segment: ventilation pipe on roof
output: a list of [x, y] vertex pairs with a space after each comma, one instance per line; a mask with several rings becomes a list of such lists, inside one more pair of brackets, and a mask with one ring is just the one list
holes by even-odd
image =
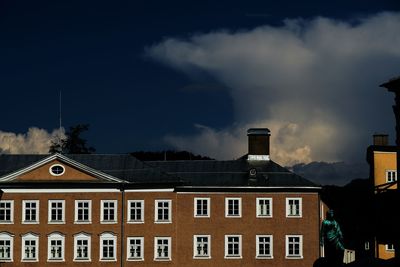
[[266, 128], [252, 128], [247, 130], [248, 140], [248, 160], [251, 161], [269, 161], [270, 159], [270, 130]]

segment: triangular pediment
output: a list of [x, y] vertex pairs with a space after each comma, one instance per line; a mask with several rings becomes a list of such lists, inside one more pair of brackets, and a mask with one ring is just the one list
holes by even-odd
[[71, 159], [64, 155], [56, 153], [30, 165], [8, 174], [0, 178], [0, 182], [119, 182], [123, 183], [124, 181], [102, 172], [89, 167], [76, 161]]

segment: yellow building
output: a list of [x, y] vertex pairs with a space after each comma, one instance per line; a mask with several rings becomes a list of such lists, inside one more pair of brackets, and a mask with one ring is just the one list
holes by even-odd
[[391, 239], [390, 229], [394, 221], [392, 217], [393, 212], [390, 212], [390, 206], [386, 204], [390, 204], [395, 196], [395, 189], [397, 189], [397, 182], [396, 146], [388, 146], [388, 135], [376, 134], [374, 137], [374, 141], [372, 146], [368, 147], [367, 154], [367, 160], [370, 166], [370, 179], [372, 179], [374, 185], [379, 215], [378, 214], [376, 224], [377, 230], [377, 234], [375, 238], [375, 257], [382, 259], [389, 259], [394, 257], [395, 253], [394, 246]]

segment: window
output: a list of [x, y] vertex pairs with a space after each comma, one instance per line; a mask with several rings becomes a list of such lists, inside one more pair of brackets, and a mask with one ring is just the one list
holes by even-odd
[[193, 252], [194, 258], [211, 258], [211, 245], [210, 241], [211, 239], [210, 235], [194, 235], [193, 238]]
[[48, 261], [64, 261], [65, 245], [65, 236], [59, 233], [53, 233], [48, 236]]
[[23, 200], [23, 223], [39, 223], [39, 201], [37, 200]]
[[393, 252], [395, 251], [394, 244], [386, 244], [385, 248], [387, 252], [388, 251]]
[[256, 238], [256, 257], [259, 258], [272, 258], [273, 256], [273, 239], [272, 235], [257, 235]]
[[287, 235], [286, 238], [286, 258], [301, 258], [303, 257], [302, 252], [302, 236], [300, 235]]
[[241, 217], [241, 198], [226, 198], [225, 201], [225, 216], [228, 217]]
[[210, 217], [210, 199], [208, 198], [194, 198], [194, 217]]
[[155, 222], [162, 223], [171, 223], [172, 219], [171, 208], [171, 200], [155, 200]]
[[91, 236], [85, 233], [81, 233], [74, 236], [74, 261], [90, 261], [91, 259], [91, 246], [90, 248], [91, 242]]
[[116, 252], [117, 240], [115, 235], [111, 233], [103, 233], [100, 237], [100, 260], [103, 261], [116, 261]]
[[386, 170], [386, 181], [387, 183], [392, 182], [398, 181], [397, 180], [397, 171], [395, 170]]
[[51, 223], [65, 223], [65, 201], [63, 200], [49, 200], [49, 204], [48, 208], [49, 208], [48, 214], [49, 212], [48, 218], [48, 222]]
[[1, 200], [0, 203], [0, 223], [13, 223], [13, 206], [14, 202], [11, 200]]
[[128, 237], [127, 242], [127, 260], [130, 261], [140, 260], [144, 260], [144, 238], [142, 237]]
[[242, 257], [241, 252], [242, 248], [241, 239], [242, 238], [241, 235], [225, 235], [225, 258], [240, 258]]
[[10, 234], [6, 232], [1, 232], [0, 235], [0, 262], [12, 262], [13, 260], [13, 236]]
[[104, 223], [116, 223], [117, 221], [117, 200], [102, 200], [101, 203], [102, 208], [101, 211], [101, 222]]
[[38, 261], [38, 256], [39, 250], [38, 252], [39, 244], [39, 239], [38, 235], [30, 233], [29, 234], [23, 235], [22, 238], [22, 246], [21, 257], [21, 261]]
[[91, 223], [91, 200], [75, 200], [75, 223]]
[[144, 200], [128, 200], [128, 222], [131, 223], [143, 223], [144, 221]]
[[154, 260], [171, 260], [171, 238], [169, 237], [155, 237], [154, 246]]
[[302, 217], [302, 199], [300, 198], [286, 198], [286, 217]]
[[50, 166], [49, 171], [51, 175], [56, 176], [60, 176], [64, 174], [65, 170], [65, 169], [62, 165], [58, 164], [53, 164], [55, 165]]
[[256, 216], [260, 218], [268, 217], [272, 217], [272, 198], [256, 198], [256, 208], [257, 206]]

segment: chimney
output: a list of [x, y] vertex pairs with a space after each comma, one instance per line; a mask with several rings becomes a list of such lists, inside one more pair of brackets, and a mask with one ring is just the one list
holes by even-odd
[[270, 159], [270, 130], [266, 128], [252, 128], [247, 130], [248, 140], [248, 160], [255, 161], [269, 161]]
[[373, 145], [380, 146], [388, 146], [388, 134], [374, 134], [373, 137]]

